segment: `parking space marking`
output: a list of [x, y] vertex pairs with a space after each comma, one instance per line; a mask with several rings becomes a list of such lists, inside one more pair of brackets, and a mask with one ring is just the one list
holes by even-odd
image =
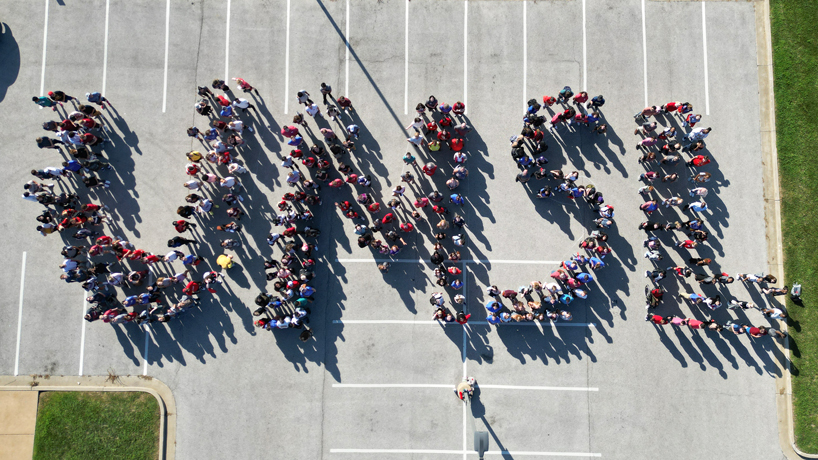
[[528, 99], [527, 94], [527, 1], [525, 0], [521, 3], [523, 3], [523, 98], [524, 106], [527, 110], [527, 103]]
[[[420, 325], [428, 325], [459, 326], [460, 324], [455, 322], [451, 323], [435, 320], [393, 320], [333, 320], [332, 324], [397, 324]], [[596, 323], [576, 323], [560, 322], [554, 323], [544, 323], [549, 324], [554, 327], [579, 327], [596, 328]], [[503, 327], [532, 327], [537, 326], [541, 323], [529, 322], [513, 323], [501, 323], [496, 326]], [[475, 322], [477, 323], [468, 323], [470, 326], [475, 325], [491, 326], [489, 323]]]
[[410, 0], [406, 0], [405, 3], [405, 80], [404, 115], [408, 115], [408, 82], [409, 60], [408, 56], [409, 50], [409, 4]]
[[[330, 453], [381, 454], [429, 454], [452, 455], [477, 455], [477, 451], [461, 450], [412, 449], [350, 449], [330, 449]], [[503, 450], [499, 451], [486, 451], [484, 455], [519, 456], [540, 456], [563, 457], [602, 457], [601, 453], [569, 452], [545, 452], [523, 451], [512, 451]]]
[[464, 82], [463, 103], [465, 107], [464, 114], [466, 114], [469, 106], [467, 102], [467, 63], [468, 49], [467, 45], [468, 41], [468, 0], [464, 0], [464, 53], [463, 51], [464, 59]]
[[349, 98], [349, 68], [350, 50], [349, 31], [350, 13], [349, 0], [346, 0], [346, 5], [345, 36], [344, 37], [346, 50], [345, 51], [345, 97]]
[[[483, 384], [478, 384], [476, 388], [482, 389], [520, 390], [533, 391], [566, 391], [589, 392], [598, 392], [600, 388], [592, 387], [564, 387], [542, 386], [527, 386], [505, 385]], [[449, 384], [426, 384], [420, 383], [400, 384], [382, 383], [368, 384], [340, 383], [333, 383], [332, 388], [432, 388], [453, 389], [455, 385]]]
[[44, 93], [44, 85], [46, 65], [47, 38], [48, 31], [48, 27], [49, 5], [50, 0], [45, 0], [45, 16], [44, 20], [43, 43], [42, 62], [41, 83], [39, 95], [42, 96]]
[[288, 114], [289, 88], [289, 74], [290, 52], [290, 22], [291, 0], [287, 0], [286, 13], [286, 27], [285, 50], [285, 84], [284, 111], [284, 115]]
[[82, 292], [83, 298], [82, 317], [81, 334], [81, 338], [78, 375], [82, 377], [84, 370], [84, 354], [86, 331], [86, 326], [87, 322], [84, 318], [85, 313], [87, 305], [86, 296], [84, 291]]
[[170, 0], [167, 0], [166, 5], [166, 23], [165, 21], [166, 31], [165, 51], [164, 60], [164, 74], [163, 93], [163, 97], [162, 112], [165, 113], [166, 111], [167, 90], [168, 74], [168, 67], [169, 45], [169, 29], [170, 7]]
[[710, 115], [709, 108], [709, 92], [708, 69], [707, 37], [706, 30], [706, 17], [705, 2], [706, 1], [702, 0], [702, 20], [703, 42], [704, 75], [705, 91], [705, 114], [709, 116]]
[[104, 35], [103, 63], [102, 88], [101, 94], [104, 96], [106, 94], [107, 72], [108, 45], [109, 25], [110, 0], [106, 0], [105, 20]]
[[[562, 261], [509, 260], [470, 259], [461, 260], [462, 263], [469, 264], [473, 263], [482, 264], [561, 264]], [[426, 264], [427, 261], [420, 259], [378, 259], [336, 258], [335, 262], [346, 263], [381, 263], [385, 262], [396, 263], [405, 263]]]
[[231, 0], [227, 0], [226, 25], [225, 53], [225, 82], [229, 81], [229, 51], [230, 43], [229, 45], [230, 33], [230, 26], [231, 4]]
[[645, 2], [645, 0], [641, 0], [642, 19], [643, 52], [643, 77], [644, 81], [645, 105], [646, 108], [648, 105], [648, 94], [647, 71], [647, 55], [646, 32]]
[[19, 375], [19, 363], [22, 327], [22, 317], [24, 296], [25, 274], [27, 256], [27, 252], [24, 251], [22, 256], [21, 275], [18, 317], [17, 336], [15, 360], [14, 372], [14, 376]]
[[582, 0], [582, 38], [583, 60], [583, 80], [582, 91], [587, 91], [587, 60], [586, 19], [586, 0]]
[[147, 375], [149, 360], [149, 354], [148, 356], [149, 349], [150, 327], [147, 323], [144, 329], [145, 331], [144, 356], [144, 363], [143, 376]]

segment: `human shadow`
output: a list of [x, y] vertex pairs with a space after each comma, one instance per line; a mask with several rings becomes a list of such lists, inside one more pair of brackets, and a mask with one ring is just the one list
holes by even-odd
[[4, 100], [9, 87], [16, 82], [19, 72], [21, 64], [21, 57], [18, 43], [10, 26], [6, 23], [0, 23], [0, 64], [0, 96], [0, 103]]

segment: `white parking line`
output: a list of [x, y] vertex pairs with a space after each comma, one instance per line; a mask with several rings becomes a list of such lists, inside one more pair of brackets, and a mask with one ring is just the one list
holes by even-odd
[[[466, 327], [462, 327], [462, 367], [463, 365], [462, 374], [462, 378], [467, 379], [467, 340], [468, 342]], [[467, 409], [466, 404], [463, 404], [463, 418], [462, 422], [463, 430], [463, 450], [466, 451], [467, 447], [467, 436], [468, 432], [467, 417]], [[463, 283], [462, 288], [463, 292], [467, 292], [467, 266], [466, 262], [461, 262], [461, 267], [463, 278]], [[464, 460], [466, 459], [466, 454], [464, 452]], [[469, 314], [466, 310], [464, 313]]]
[[[469, 259], [461, 260], [462, 263], [471, 264], [475, 263], [480, 264], [532, 264], [541, 265], [560, 264], [562, 261], [508, 260]], [[382, 262], [399, 263], [427, 264], [427, 260], [417, 259], [372, 259], [342, 258], [336, 258], [335, 262], [346, 263], [384, 263]]]
[[405, 3], [405, 89], [404, 110], [404, 114], [408, 116], [408, 82], [409, 60], [408, 56], [409, 50], [409, 4], [410, 0], [406, 0]]
[[109, 22], [110, 0], [106, 0], [106, 5], [105, 22], [104, 33], [103, 68], [102, 85], [102, 89], [101, 93], [103, 96], [106, 94], [107, 76], [107, 68], [108, 46]]
[[705, 91], [705, 114], [710, 116], [709, 107], [709, 92], [708, 69], [707, 37], [706, 28], [706, 21], [705, 2], [706, 1], [702, 0], [702, 20], [703, 42], [704, 75]]
[[[454, 384], [432, 384], [416, 383], [402, 384], [382, 383], [366, 384], [344, 383], [333, 383], [332, 388], [362, 388], [366, 389], [371, 388], [376, 389], [381, 388], [385, 389], [396, 388], [417, 388], [446, 389], [450, 390], [454, 388]], [[600, 388], [594, 387], [566, 387], [544, 386], [528, 386], [506, 385], [484, 384], [478, 383], [477, 387], [480, 389], [521, 390], [528, 391], [562, 391], [585, 392], [598, 392]]]
[[[477, 455], [477, 451], [461, 450], [414, 449], [350, 449], [330, 449], [330, 453], [336, 453], [340, 454], [344, 453], [359, 454], [429, 454], [452, 455]], [[486, 451], [484, 455], [519, 456], [540, 456], [563, 457], [601, 457], [601, 453], [567, 452], [545, 452], [523, 451]]]
[[18, 322], [17, 333], [16, 352], [15, 357], [14, 376], [19, 375], [19, 364], [20, 350], [22, 326], [22, 318], [24, 295], [25, 274], [27, 254], [24, 250], [22, 257], [21, 276], [19, 299]]
[[647, 71], [647, 55], [646, 32], [645, 2], [645, 0], [641, 0], [642, 19], [643, 52], [643, 75], [644, 83], [645, 103], [645, 107], [649, 106], [648, 105], [648, 94]]
[[149, 349], [150, 327], [146, 322], [145, 331], [144, 356], [144, 363], [143, 376], [147, 376], [149, 361], [149, 354], [148, 356]]
[[170, 7], [170, 0], [167, 0], [166, 5], [166, 39], [165, 44], [164, 67], [163, 99], [162, 110], [164, 114], [166, 111], [167, 90], [168, 74], [168, 67], [169, 45], [169, 29]]
[[527, 94], [527, 1], [525, 0], [521, 3], [523, 3], [523, 95], [524, 107], [528, 108], [527, 107], [527, 103], [528, 99]]
[[349, 68], [350, 50], [349, 31], [350, 13], [349, 0], [346, 0], [346, 9], [345, 32], [345, 44], [346, 48], [345, 53], [345, 97], [349, 98]]
[[452, 389], [455, 387], [451, 384], [349, 384], [337, 383], [332, 385], [333, 388], [441, 388]]
[[284, 110], [284, 114], [288, 114], [289, 88], [289, 73], [290, 51], [290, 22], [291, 0], [287, 0], [286, 17], [286, 28], [285, 51], [285, 85]]
[[[428, 325], [457, 326], [460, 324], [455, 322], [449, 323], [443, 321], [431, 320], [333, 320], [332, 324], [367, 324], [371, 325], [380, 324], [394, 324], [417, 325]], [[541, 324], [544, 326], [547, 324], [554, 327], [581, 327], [596, 328], [596, 323], [552, 322], [547, 323], [529, 322], [515, 322], [513, 323], [502, 323], [497, 326], [504, 327], [535, 327]], [[492, 326], [486, 322], [475, 322], [467, 324], [470, 326]]]
[[44, 96], [44, 85], [46, 65], [46, 57], [47, 43], [48, 27], [49, 5], [50, 0], [45, 0], [45, 14], [44, 23], [43, 42], [42, 63], [41, 82], [40, 91], [38, 96]]
[[82, 377], [84, 370], [84, 354], [86, 331], [86, 326], [87, 322], [84, 318], [85, 312], [87, 308], [87, 303], [84, 290], [82, 293], [83, 297], [82, 319], [81, 332], [81, 343], [79, 361], [79, 368], [78, 375]]
[[582, 0], [582, 33], [583, 43], [583, 78], [582, 91], [587, 91], [587, 60], [586, 21], [586, 0]]
[[469, 106], [467, 102], [467, 63], [468, 49], [467, 45], [468, 41], [468, 0], [464, 0], [464, 49], [463, 53], [464, 57], [464, 83], [463, 98], [463, 102], [465, 106], [464, 114], [465, 114]]
[[229, 82], [229, 49], [230, 45], [229, 41], [230, 37], [230, 26], [231, 4], [231, 0], [227, 0], [226, 23], [226, 28], [225, 51], [225, 82]]

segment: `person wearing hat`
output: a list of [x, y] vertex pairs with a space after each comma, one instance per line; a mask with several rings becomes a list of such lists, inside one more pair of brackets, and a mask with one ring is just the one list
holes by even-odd
[[217, 264], [224, 269], [227, 269], [232, 268], [233, 264], [234, 264], [232, 255], [225, 254], [221, 254], [217, 259]]

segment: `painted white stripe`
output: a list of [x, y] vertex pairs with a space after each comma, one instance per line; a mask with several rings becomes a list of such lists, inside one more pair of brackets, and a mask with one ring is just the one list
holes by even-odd
[[467, 43], [468, 45], [468, 0], [464, 0], [464, 49], [463, 53], [464, 57], [464, 79], [463, 102], [465, 106], [464, 113], [467, 113], [469, 106], [467, 102], [467, 72], [468, 66], [467, 62], [468, 50]]
[[[414, 388], [446, 389], [449, 390], [455, 389], [453, 384], [425, 384], [421, 383], [399, 384], [383, 384], [379, 383], [371, 384], [337, 383], [332, 385], [333, 388], [356, 388], [369, 389]], [[598, 392], [600, 388], [592, 387], [565, 387], [543, 386], [528, 386], [506, 385], [478, 384], [478, 388], [483, 389], [517, 390], [534, 391], [562, 391], [585, 392]]]
[[345, 40], [346, 49], [345, 54], [345, 97], [349, 98], [349, 71], [350, 49], [349, 31], [350, 13], [349, 0], [346, 1]]
[[405, 89], [404, 110], [404, 114], [408, 116], [408, 80], [409, 60], [408, 56], [409, 50], [409, 4], [410, 0], [406, 0], [405, 5]]
[[333, 320], [333, 324], [396, 324], [419, 325], [436, 325], [440, 324], [445, 325], [458, 325], [460, 324], [455, 322], [449, 323], [433, 320], [426, 321], [420, 320], [416, 321], [414, 320]]
[[586, 36], [587, 38], [586, 29], [586, 0], [582, 0], [582, 15], [583, 49], [583, 76], [582, 91], [587, 91], [587, 43]]
[[19, 363], [22, 327], [22, 319], [24, 296], [25, 272], [26, 266], [27, 254], [24, 250], [22, 257], [21, 274], [18, 315], [17, 336], [14, 372], [14, 376], [19, 375]]
[[46, 65], [47, 40], [48, 30], [49, 4], [50, 0], [45, 0], [45, 14], [44, 21], [43, 42], [42, 61], [41, 82], [40, 91], [38, 96], [42, 96], [45, 95], [44, 89], [44, 85]]
[[224, 79], [226, 83], [230, 81], [229, 72], [229, 54], [230, 42], [229, 44], [230, 36], [230, 27], [231, 5], [231, 0], [227, 0], [226, 25], [225, 53], [225, 75]]
[[108, 46], [109, 22], [110, 0], [106, 0], [105, 26], [104, 29], [104, 48], [102, 85], [102, 89], [101, 93], [104, 97], [106, 95], [107, 75], [107, 68]]
[[351, 384], [337, 383], [332, 385], [333, 388], [438, 388], [453, 389], [455, 385], [449, 384]]
[[[467, 336], [466, 327], [462, 327], [462, 348], [461, 346], [462, 353], [462, 378], [467, 379]], [[465, 453], [467, 447], [467, 436], [468, 432], [467, 417], [467, 409], [466, 404], [463, 404], [463, 418], [462, 422], [463, 430], [463, 445], [462, 447]], [[467, 265], [465, 262], [461, 262], [461, 266], [463, 281], [462, 291], [467, 293]], [[464, 453], [463, 457], [466, 458], [466, 454]], [[468, 314], [468, 311], [463, 311], [467, 314]]]
[[[561, 264], [563, 261], [555, 261], [511, 260], [499, 260], [477, 259], [468, 259], [459, 261], [468, 264], [476, 263], [481, 264], [535, 264], [540, 265]], [[355, 258], [336, 258], [335, 262], [348, 263], [381, 263], [385, 262], [396, 263], [430, 264], [432, 263], [421, 259], [367, 259], [363, 258], [359, 259]]]
[[83, 305], [81, 314], [81, 318], [82, 323], [81, 328], [81, 338], [79, 362], [79, 368], [78, 375], [82, 376], [84, 372], [84, 351], [85, 347], [86, 327], [87, 322], [84, 318], [85, 312], [87, 308], [87, 303], [84, 290], [82, 293], [83, 297]]
[[149, 354], [148, 356], [149, 348], [150, 326], [145, 323], [145, 332], [144, 355], [144, 363], [143, 376], [147, 376], [149, 361]]
[[[466, 450], [447, 450], [425, 449], [330, 449], [330, 453], [377, 454], [429, 454], [452, 455], [460, 455], [464, 454], [471, 455], [477, 455], [477, 452]], [[540, 456], [563, 457], [601, 457], [601, 453], [567, 452], [545, 452], [523, 451], [486, 451], [484, 455], [521, 456]]]
[[642, 19], [643, 51], [643, 76], [644, 82], [645, 104], [644, 106], [647, 107], [649, 103], [648, 100], [648, 91], [647, 68], [647, 54], [646, 31], [645, 1], [646, 0], [641, 0]]
[[[332, 320], [333, 324], [395, 324], [418, 325], [432, 325], [455, 326], [460, 324], [453, 322], [449, 323], [435, 320], [347, 320]], [[597, 324], [593, 323], [559, 322], [555, 323], [551, 322], [547, 323], [531, 322], [515, 322], [513, 323], [502, 323], [497, 326], [510, 327], [535, 327], [541, 325], [549, 325], [555, 327], [586, 327], [595, 328]], [[479, 321], [467, 323], [470, 326], [492, 326], [486, 322]]]
[[702, 0], [702, 20], [703, 42], [704, 75], [705, 91], [705, 114], [709, 116], [710, 115], [709, 108], [709, 97], [708, 62], [707, 42], [706, 21], [705, 2], [706, 1]]
[[285, 57], [285, 85], [284, 110], [284, 114], [288, 114], [288, 104], [290, 96], [289, 93], [289, 73], [290, 51], [290, 20], [291, 0], [287, 0], [286, 24]]
[[163, 99], [162, 112], [165, 113], [166, 111], [167, 91], [168, 73], [169, 42], [169, 30], [170, 8], [170, 0], [167, 0], [166, 5], [166, 39], [165, 44], [164, 67]]
[[527, 100], [528, 102], [527, 93], [527, 1], [524, 0], [523, 3], [523, 98], [524, 106], [527, 110]]
[[542, 391], [568, 391], [591, 392], [597, 392], [600, 390], [595, 387], [562, 387], [540, 386], [526, 386], [504, 385], [488, 385], [478, 384], [478, 388], [485, 389], [496, 389]]

